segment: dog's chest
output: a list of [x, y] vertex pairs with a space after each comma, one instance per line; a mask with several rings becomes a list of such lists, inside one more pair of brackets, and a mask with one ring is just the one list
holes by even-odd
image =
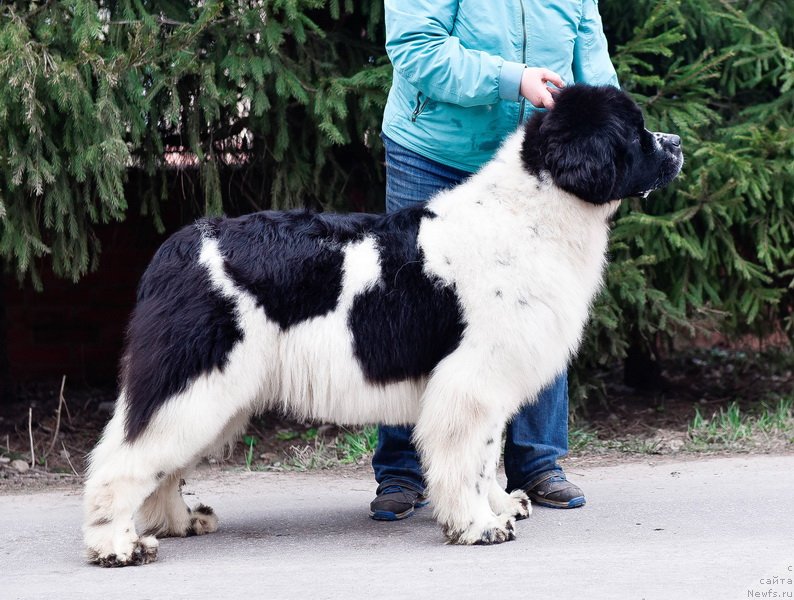
[[572, 205], [570, 197], [555, 194], [552, 190], [533, 204], [501, 202], [498, 194], [491, 188], [490, 202], [481, 202], [471, 197], [443, 198], [431, 207], [439, 213], [437, 218], [423, 222], [418, 241], [426, 258], [425, 271], [453, 286], [460, 300], [469, 331], [473, 333], [480, 327], [486, 336], [516, 339], [541, 338], [553, 339], [570, 349], [577, 345], [593, 298], [601, 284], [608, 233], [606, 209], [577, 203]]

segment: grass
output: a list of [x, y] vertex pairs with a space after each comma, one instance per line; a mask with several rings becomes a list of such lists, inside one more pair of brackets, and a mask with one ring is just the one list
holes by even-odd
[[378, 428], [374, 426], [370, 426], [354, 432], [349, 431], [345, 431], [341, 437], [336, 443], [337, 453], [341, 462], [347, 464], [356, 463], [374, 453], [377, 446], [378, 436]]
[[0, 457], [5, 457], [11, 460], [15, 460], [20, 459], [24, 460], [29, 461], [29, 453], [27, 456], [24, 454], [11, 449], [10, 447], [0, 445]]
[[[754, 410], [742, 409], [738, 403], [733, 402], [706, 417], [697, 406], [693, 417], [674, 450], [668, 445], [669, 441], [653, 435], [607, 436], [590, 425], [572, 427], [569, 433], [569, 449], [572, 454], [603, 454], [616, 452], [623, 455], [656, 455], [676, 452], [703, 453], [719, 451], [743, 451], [789, 447], [794, 443], [794, 394], [779, 399], [775, 402], [763, 402]], [[286, 461], [285, 467], [302, 471], [331, 468], [338, 465], [357, 463], [372, 455], [377, 445], [377, 426], [352, 431], [344, 430], [328, 443], [311, 431], [292, 437], [314, 443], [292, 446], [292, 457]]]
[[773, 408], [766, 407], [762, 413], [757, 419], [757, 424], [762, 430], [766, 431], [771, 429], [782, 431], [791, 431], [794, 427], [794, 393], [793, 395], [781, 399]]
[[339, 464], [332, 449], [327, 445], [323, 439], [318, 437], [314, 441], [313, 445], [292, 446], [290, 450], [291, 456], [285, 460], [284, 465], [286, 469], [298, 471], [308, 471], [332, 468]]
[[730, 449], [755, 444], [764, 440], [777, 439], [790, 443], [794, 442], [794, 395], [781, 398], [774, 404], [762, 403], [758, 411], [744, 411], [735, 401], [706, 418], [696, 407], [696, 413], [688, 429], [688, 436], [694, 449], [710, 449], [716, 446]]
[[569, 451], [573, 453], [578, 453], [583, 452], [595, 446], [600, 444], [597, 432], [589, 428], [573, 428], [569, 430]]
[[301, 439], [305, 442], [312, 442], [299, 445], [293, 445], [290, 449], [291, 456], [285, 461], [285, 468], [302, 471], [332, 468], [341, 464], [355, 464], [369, 457], [375, 450], [378, 438], [377, 427], [372, 426], [351, 431], [345, 429], [333, 439], [328, 441], [318, 435], [315, 429], [313, 434], [297, 436], [291, 439]]
[[737, 402], [732, 402], [708, 415], [703, 413], [700, 407], [696, 407], [694, 416], [684, 429], [668, 430], [652, 430], [648, 433], [628, 434], [616, 434], [614, 430], [608, 429], [600, 430], [595, 424], [578, 425], [569, 430], [569, 451], [575, 455], [593, 454], [600, 455], [615, 452], [640, 455], [659, 454], [671, 454], [676, 452], [701, 453], [793, 450], [794, 446], [794, 393], [772, 401], [762, 402], [750, 409], [744, 408]]
[[247, 435], [243, 438], [243, 442], [248, 448], [245, 457], [246, 468], [250, 471], [253, 461], [254, 446], [258, 443], [258, 439], [255, 436]]

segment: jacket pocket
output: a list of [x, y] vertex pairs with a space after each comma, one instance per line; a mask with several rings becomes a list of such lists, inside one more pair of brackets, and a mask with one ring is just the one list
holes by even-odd
[[415, 122], [425, 109], [431, 98], [425, 96], [422, 92], [418, 92], [416, 96], [415, 108], [412, 113], [411, 120], [413, 122]]

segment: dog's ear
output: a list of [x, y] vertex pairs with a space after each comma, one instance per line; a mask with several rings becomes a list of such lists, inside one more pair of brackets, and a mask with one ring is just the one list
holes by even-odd
[[546, 150], [544, 158], [545, 168], [551, 175], [552, 179], [556, 185], [586, 201], [597, 204], [605, 203], [611, 200], [617, 177], [616, 160], [614, 149], [610, 140], [596, 135], [574, 135], [570, 136], [550, 136], [546, 138]]
[[610, 86], [597, 87], [579, 84], [563, 89], [557, 96], [554, 108], [548, 112], [535, 114], [526, 127], [522, 152], [525, 168], [537, 175], [544, 171], [548, 172], [557, 186], [589, 202], [599, 204], [613, 200], [620, 167], [618, 163], [622, 159], [618, 155], [625, 142], [625, 134], [620, 117], [635, 112], [640, 116], [639, 109], [622, 91]]

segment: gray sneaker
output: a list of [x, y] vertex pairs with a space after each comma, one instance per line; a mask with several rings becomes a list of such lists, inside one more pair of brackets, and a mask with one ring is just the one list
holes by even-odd
[[563, 472], [554, 470], [547, 472], [524, 488], [524, 490], [533, 502], [541, 506], [566, 509], [571, 508], [577, 508], [585, 505], [586, 501], [583, 491], [577, 486], [567, 480]]
[[387, 485], [382, 488], [379, 486], [376, 497], [370, 504], [370, 517], [375, 520], [388, 521], [400, 520], [411, 516], [416, 508], [420, 508], [428, 504], [426, 497], [413, 489], [396, 485]]

